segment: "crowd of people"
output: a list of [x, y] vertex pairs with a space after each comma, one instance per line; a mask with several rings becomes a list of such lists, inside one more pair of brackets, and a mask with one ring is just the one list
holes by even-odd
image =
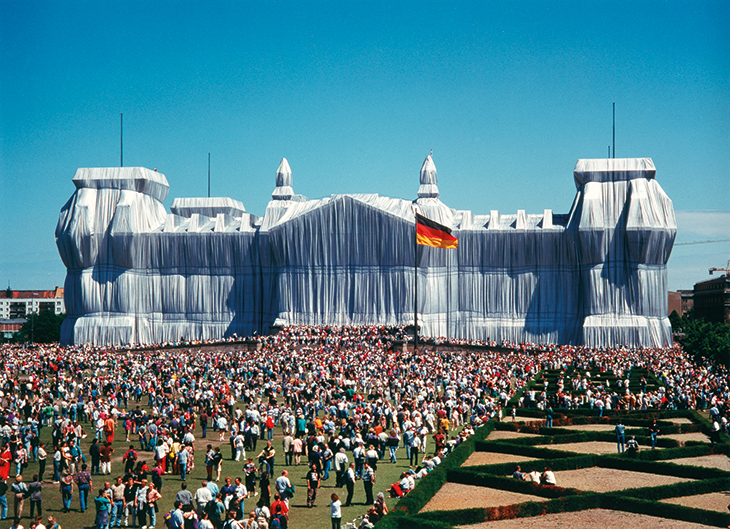
[[[286, 328], [277, 335], [257, 337], [257, 350], [237, 349], [224, 341], [117, 347], [3, 345], [0, 349], [0, 437], [0, 485], [12, 498], [17, 527], [27, 498], [36, 529], [42, 529], [43, 493], [47, 476], [58, 488], [65, 513], [71, 511], [74, 496], [78, 496], [80, 512], [93, 507], [99, 529], [123, 525], [150, 528], [164, 524], [174, 529], [286, 529], [294, 487], [282, 466], [307, 465], [307, 507], [315, 507], [320, 484], [334, 474], [336, 486], [347, 490], [344, 504], [336, 493], [329, 495], [332, 525], [339, 528], [343, 506], [351, 506], [356, 482], [363, 482], [367, 509], [362, 525], [372, 524], [387, 513], [384, 494], [374, 495], [378, 462], [395, 462], [404, 448], [409, 467], [385, 492], [394, 498], [405, 495], [461, 442], [489, 419], [500, 420], [508, 402], [550, 410], [554, 407], [647, 408], [713, 408], [719, 421], [727, 416], [728, 374], [715, 364], [696, 364], [678, 346], [662, 349], [593, 348], [573, 346], [479, 343], [483, 348], [439, 350], [440, 339], [415, 352], [401, 347], [407, 335], [401, 327], [301, 327]], [[525, 387], [542, 368], [614, 373], [620, 383], [607, 388], [599, 377], [562, 376], [556, 392]], [[634, 366], [645, 368], [662, 382], [658, 389], [631, 392], [627, 381]], [[161, 513], [159, 506], [171, 475], [181, 484], [170, 513]], [[240, 462], [241, 478], [221, 477], [223, 458]], [[193, 492], [186, 489], [191, 471], [204, 466], [207, 479]], [[7, 518], [7, 493], [0, 495], [0, 518]], [[37, 470], [29, 481], [24, 478], [30, 461]], [[112, 463], [120, 457], [124, 468], [112, 473]]]

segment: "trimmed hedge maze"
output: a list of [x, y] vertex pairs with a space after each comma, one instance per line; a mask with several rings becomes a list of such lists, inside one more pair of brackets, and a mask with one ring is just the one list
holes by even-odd
[[[637, 454], [582, 454], [560, 449], [568, 443], [605, 442], [616, 443], [615, 433], [611, 431], [574, 431], [565, 427], [584, 424], [616, 424], [617, 416], [597, 418], [592, 410], [555, 410], [554, 428], [544, 428], [544, 421], [520, 423], [490, 421], [446, 458], [440, 466], [419, 482], [412, 492], [393, 506], [390, 513], [377, 524], [377, 529], [446, 529], [488, 521], [603, 508], [721, 527], [730, 525], [730, 514], [661, 502], [661, 500], [730, 490], [730, 472], [714, 468], [676, 464], [671, 460], [718, 454], [730, 455], [730, 445], [725, 437], [717, 444], [688, 441], [681, 447], [679, 442], [663, 435], [699, 432], [708, 434], [711, 426], [708, 420], [695, 411], [642, 411], [622, 412], [621, 418], [626, 427], [626, 439], [634, 435], [643, 447]], [[539, 469], [548, 466], [557, 473], [560, 486], [560, 471], [583, 469], [610, 469], [692, 480], [666, 485], [632, 488], [618, 491], [596, 492], [558, 486], [543, 486], [510, 478], [518, 463], [512, 462], [478, 466], [461, 466], [474, 451], [514, 455], [535, 458], [523, 463], [526, 467]], [[458, 508], [453, 510], [420, 512], [446, 482], [450, 482], [530, 495], [534, 500], [501, 507]], [[661, 430], [657, 450], [646, 449], [649, 439], [648, 427], [655, 417]], [[513, 431], [532, 434], [524, 437], [486, 441], [494, 430]], [[522, 416], [541, 417], [541, 410], [519, 410]], [[671, 423], [672, 418], [685, 418], [693, 422], [679, 424]]]

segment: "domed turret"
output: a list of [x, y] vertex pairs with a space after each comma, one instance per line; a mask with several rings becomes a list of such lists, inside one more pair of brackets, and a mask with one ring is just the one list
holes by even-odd
[[272, 200], [291, 200], [294, 194], [292, 186], [292, 173], [290, 167], [286, 158], [283, 158], [279, 165], [276, 175], [276, 187], [272, 194]]
[[431, 155], [428, 155], [424, 161], [420, 173], [420, 186], [418, 190], [418, 198], [439, 198], [439, 193], [437, 183], [437, 171]]

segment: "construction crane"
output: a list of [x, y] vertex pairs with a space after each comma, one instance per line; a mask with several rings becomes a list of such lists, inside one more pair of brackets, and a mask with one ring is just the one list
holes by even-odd
[[714, 271], [725, 272], [726, 274], [730, 274], [730, 260], [729, 260], [725, 269], [712, 267], [713, 268], [709, 268], [709, 274], [712, 275]]

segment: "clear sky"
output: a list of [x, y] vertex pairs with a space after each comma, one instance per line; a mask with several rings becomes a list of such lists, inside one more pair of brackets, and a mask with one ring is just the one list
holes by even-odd
[[[442, 201], [454, 208], [488, 214], [489, 210], [568, 213], [575, 194], [572, 171], [577, 159], [606, 157], [611, 140], [611, 105], [617, 103], [616, 157], [652, 157], [657, 168], [657, 180], [675, 204], [679, 226], [678, 242], [730, 238], [730, 8], [728, 1], [650, 1], [318, 2], [66, 1], [0, 0], [0, 285], [23, 289], [63, 286], [65, 271], [55, 246], [54, 232], [59, 210], [75, 190], [71, 180], [77, 167], [119, 166], [119, 114], [124, 113], [124, 165], [157, 168], [170, 182], [167, 208], [175, 197], [207, 195], [207, 155], [211, 152], [212, 196], [229, 196], [243, 202], [249, 212], [262, 216], [271, 194], [278, 162], [285, 156], [292, 167], [295, 192], [317, 199], [335, 193], [374, 192], [393, 197], [415, 198], [422, 159], [433, 149]], [[730, 259], [730, 242], [675, 247], [669, 266], [669, 289], [687, 288]]]

